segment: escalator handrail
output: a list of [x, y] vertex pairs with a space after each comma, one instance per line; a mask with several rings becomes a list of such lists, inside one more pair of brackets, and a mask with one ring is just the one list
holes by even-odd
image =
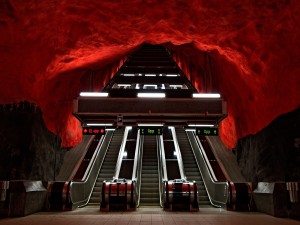
[[141, 182], [142, 166], [143, 151], [144, 137], [142, 134], [139, 139], [140, 139], [139, 144], [139, 152], [138, 163], [139, 161], [137, 168], [137, 182], [136, 186], [137, 190], [137, 207], [139, 207], [140, 201], [140, 196]]
[[161, 136], [157, 136], [157, 141], [158, 149], [157, 147], [158, 155], [158, 164], [159, 182], [159, 190], [160, 202], [160, 206], [163, 207], [164, 205], [164, 187], [163, 182], [166, 180], [168, 180], [167, 176], [166, 163], [164, 147], [162, 134]]
[[97, 180], [96, 179], [98, 175], [105, 157], [109, 144], [113, 135], [113, 131], [107, 131], [107, 132], [104, 139], [100, 144], [100, 141], [97, 147], [97, 155], [92, 163], [91, 169], [89, 171], [88, 175], [86, 176], [86, 180], [82, 181], [71, 181], [70, 186], [70, 199], [72, 203], [74, 209], [75, 208], [86, 205], [88, 202], [91, 196], [93, 188]]
[[166, 159], [165, 155], [164, 144], [162, 135], [158, 136], [160, 137], [160, 147], [161, 159], [162, 163], [163, 175], [162, 179], [164, 180], [168, 180], [167, 172]]
[[213, 177], [210, 172], [210, 170], [208, 166], [210, 161], [206, 161], [207, 157], [205, 159], [204, 153], [203, 155], [204, 150], [199, 140], [196, 136], [196, 134], [192, 131], [186, 131], [190, 144], [198, 166], [200, 172], [205, 186], [206, 188], [209, 199], [212, 205], [216, 207], [221, 207], [225, 206], [227, 199], [228, 182], [219, 182], [213, 179]]
[[87, 175], [88, 176], [93, 165], [93, 161], [94, 162], [96, 157], [98, 156], [99, 152], [97, 150], [100, 148], [98, 148], [100, 144], [101, 143], [102, 143], [104, 139], [104, 135], [102, 135], [100, 141], [99, 139], [99, 144], [97, 145], [96, 150], [93, 154], [93, 155], [85, 172], [83, 177], [81, 181], [83, 181], [87, 179]]
[[113, 179], [117, 179], [119, 178], [119, 174], [120, 172], [121, 166], [123, 159], [123, 155], [125, 150], [127, 139], [128, 133], [131, 128], [131, 127], [126, 126], [123, 137], [122, 142], [120, 148], [118, 157], [115, 169], [115, 173], [114, 174]]
[[212, 168], [210, 163], [208, 162], [210, 162], [204, 149], [198, 136], [195, 136], [197, 142], [200, 147], [200, 150], [202, 151], [200, 151], [204, 158], [204, 160], [211, 176], [211, 179], [215, 182], [217, 182], [218, 181], [216, 177], [213, 169]]
[[137, 178], [137, 169], [139, 161], [138, 162], [140, 154], [139, 149], [140, 151], [139, 147], [140, 143], [140, 131], [138, 128], [136, 143], [135, 151], [134, 162], [132, 174], [132, 180], [136, 180]]
[[181, 153], [177, 138], [176, 134], [175, 127], [170, 127], [173, 139], [175, 150], [177, 154], [177, 160], [179, 168], [181, 179], [182, 179], [186, 180], [186, 178], [184, 170], [183, 162]]

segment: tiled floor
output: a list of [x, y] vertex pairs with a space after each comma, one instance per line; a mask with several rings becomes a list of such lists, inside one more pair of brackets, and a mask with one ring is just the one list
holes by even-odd
[[166, 212], [161, 209], [153, 208], [140, 208], [132, 212], [114, 212], [104, 213], [99, 211], [99, 208], [90, 208], [86, 207], [69, 212], [42, 212], [30, 215], [26, 217], [0, 219], [0, 225], [7, 225], [9, 224], [14, 225], [80, 225], [113, 225], [117, 224], [144, 225], [149, 225], [153, 224], [162, 225], [218, 225], [271, 225], [275, 224], [282, 225], [300, 225], [300, 221], [288, 219], [278, 218], [259, 213], [230, 212], [223, 209], [209, 208], [201, 208], [199, 212]]

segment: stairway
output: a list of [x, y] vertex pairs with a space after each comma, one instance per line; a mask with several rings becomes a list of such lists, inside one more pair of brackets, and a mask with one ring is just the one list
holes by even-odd
[[93, 189], [91, 197], [89, 201], [89, 205], [100, 205], [100, 197], [102, 186], [103, 179], [104, 180], [111, 180], [114, 174], [120, 148], [124, 133], [124, 128], [120, 129], [117, 129], [114, 133], [110, 143], [99, 174], [97, 178], [97, 180]]
[[140, 196], [140, 206], [160, 206], [159, 187], [158, 163], [157, 153], [157, 149], [156, 136], [144, 136], [143, 156], [142, 167], [141, 183]]
[[195, 180], [197, 184], [198, 192], [199, 205], [211, 205], [205, 187], [197, 164], [187, 136], [185, 130], [182, 128], [176, 128], [176, 134], [179, 145], [181, 152], [183, 163], [185, 174], [187, 178], [188, 181], [193, 181]]

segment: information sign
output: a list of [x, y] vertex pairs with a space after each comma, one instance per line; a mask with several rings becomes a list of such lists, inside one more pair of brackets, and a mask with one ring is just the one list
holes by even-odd
[[140, 134], [143, 135], [162, 135], [162, 129], [164, 128], [160, 127], [140, 127]]
[[90, 126], [86, 126], [82, 128], [83, 135], [101, 135], [105, 134], [105, 127], [100, 127]]
[[214, 128], [200, 127], [201, 128], [196, 128], [196, 135], [200, 135], [211, 136], [218, 136], [218, 128]]

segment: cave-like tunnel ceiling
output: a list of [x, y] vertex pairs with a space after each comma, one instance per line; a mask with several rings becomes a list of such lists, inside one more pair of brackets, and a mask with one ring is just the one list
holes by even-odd
[[220, 92], [223, 98], [227, 100], [229, 115], [220, 126], [221, 138], [228, 147], [234, 147], [238, 138], [257, 132], [268, 124], [279, 115], [299, 107], [300, 101], [300, 1], [296, 0], [199, 0], [187, 1], [163, 0], [153, 1], [69, 0], [51, 0], [47, 1], [27, 0], [0, 0], [0, 85], [0, 103], [11, 103], [26, 100], [36, 103], [42, 110], [47, 127], [54, 133], [58, 133], [62, 138], [64, 146], [71, 146], [81, 142], [81, 130], [79, 122], [72, 116], [72, 102], [84, 88], [91, 73], [97, 81], [97, 88], [100, 90], [114, 73], [116, 64], [125, 56], [143, 43], [164, 44], [179, 56], [176, 60], [198, 90], [203, 92], [203, 81], [204, 51], [211, 57], [211, 74], [209, 91]]

